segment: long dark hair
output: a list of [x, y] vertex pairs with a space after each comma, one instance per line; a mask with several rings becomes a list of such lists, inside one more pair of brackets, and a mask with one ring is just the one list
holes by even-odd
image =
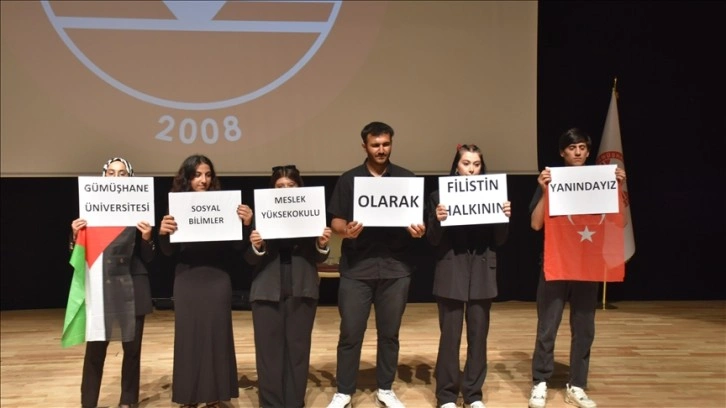
[[207, 164], [210, 168], [212, 179], [209, 185], [208, 191], [215, 191], [221, 189], [221, 184], [216, 174], [212, 161], [204, 155], [196, 154], [185, 159], [181, 165], [173, 181], [171, 192], [186, 192], [191, 191], [191, 182], [194, 178], [196, 174], [197, 168], [200, 164]]
[[479, 155], [481, 163], [481, 169], [480, 174], [486, 174], [486, 167], [482, 152], [478, 146], [473, 144], [465, 144], [463, 145], [458, 145], [457, 147], [455, 156], [450, 171], [450, 175], [458, 175], [457, 167], [462, 155], [466, 152], [471, 152], [476, 153]]
[[273, 173], [270, 180], [270, 187], [274, 188], [277, 180], [284, 177], [289, 179], [295, 182], [298, 187], [303, 187], [303, 183], [302, 178], [299, 171], [295, 165], [285, 165], [283, 166], [276, 166], [272, 168]]

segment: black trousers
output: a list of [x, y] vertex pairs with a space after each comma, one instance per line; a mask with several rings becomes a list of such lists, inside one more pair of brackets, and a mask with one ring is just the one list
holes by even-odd
[[379, 389], [391, 389], [397, 369], [399, 348], [399, 331], [408, 296], [410, 277], [391, 279], [359, 280], [340, 277], [338, 297], [338, 306], [341, 319], [339, 340], [337, 350], [337, 389], [339, 393], [353, 395], [356, 389], [357, 374], [359, 370], [362, 345], [372, 304], [374, 306], [377, 334], [376, 380]]
[[586, 388], [591, 347], [594, 340], [595, 330], [595, 312], [597, 305], [598, 282], [564, 281], [544, 281], [544, 274], [541, 274], [537, 292], [537, 313], [538, 319], [536, 340], [532, 363], [532, 375], [534, 384], [551, 379], [554, 369], [554, 354], [555, 340], [562, 317], [565, 303], [569, 301], [570, 309], [570, 323], [571, 335], [569, 384], [575, 386]]
[[[440, 338], [438, 353], [434, 374], [436, 381], [436, 390], [437, 404], [456, 403], [460, 390], [466, 404], [482, 400], [482, 389], [487, 371], [487, 340], [489, 328], [492, 299], [481, 299], [465, 301], [437, 297], [437, 302], [439, 314]], [[459, 353], [464, 319], [466, 319], [467, 351], [466, 361], [462, 377], [460, 370]]]
[[[135, 323], [135, 335], [132, 341], [122, 343], [123, 351], [120, 404], [133, 404], [138, 403], [139, 396], [141, 348], [145, 316], [136, 316]], [[97, 407], [107, 349], [109, 341], [90, 341], [86, 343], [81, 388], [81, 401], [84, 408]]]
[[304, 400], [306, 391], [309, 367], [312, 330], [316, 312], [317, 300], [309, 298], [287, 297], [279, 302], [261, 301], [254, 301], [251, 306], [252, 310], [259, 392], [259, 403], [262, 408], [297, 408], [306, 406]]

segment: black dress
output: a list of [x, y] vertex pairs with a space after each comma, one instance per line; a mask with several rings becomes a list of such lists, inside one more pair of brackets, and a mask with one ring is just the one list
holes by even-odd
[[207, 242], [170, 244], [168, 235], [160, 237], [161, 250], [168, 256], [176, 252], [177, 258], [173, 294], [174, 298], [175, 320], [172, 401], [181, 404], [220, 401], [226, 401], [239, 396], [231, 311], [232, 290], [230, 277], [226, 269], [227, 260], [236, 252], [240, 256], [241, 247], [237, 248], [236, 242]]

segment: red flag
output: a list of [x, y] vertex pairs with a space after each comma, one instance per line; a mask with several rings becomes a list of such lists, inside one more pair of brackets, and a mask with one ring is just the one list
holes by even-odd
[[544, 272], [546, 281], [561, 280], [608, 282], [623, 282], [625, 273], [624, 236], [623, 231], [624, 223], [622, 195], [619, 195], [619, 213], [557, 216], [549, 217], [549, 199], [545, 195], [544, 246]]

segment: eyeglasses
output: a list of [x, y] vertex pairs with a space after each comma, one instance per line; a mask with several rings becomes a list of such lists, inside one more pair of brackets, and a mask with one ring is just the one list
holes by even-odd
[[287, 164], [289, 165], [271, 167], [273, 172], [292, 170], [297, 170], [295, 165], [293, 164]]

